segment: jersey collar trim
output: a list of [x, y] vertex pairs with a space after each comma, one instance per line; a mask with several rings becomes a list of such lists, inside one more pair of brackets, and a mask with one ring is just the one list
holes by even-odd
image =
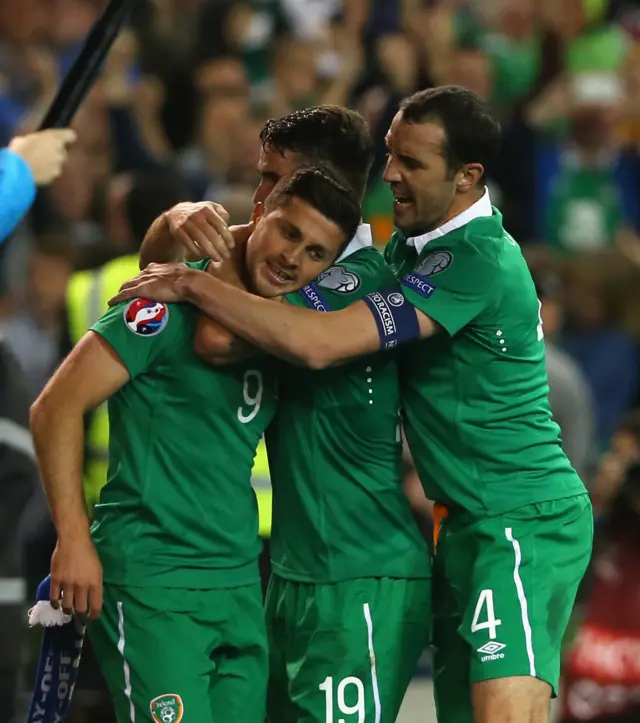
[[373, 241], [370, 224], [362, 224], [359, 225], [355, 235], [343, 252], [338, 258], [335, 263], [339, 263], [357, 251], [373, 245]]
[[434, 239], [442, 237], [451, 232], [461, 228], [477, 218], [489, 217], [493, 215], [493, 211], [488, 188], [485, 192], [482, 197], [466, 210], [441, 226], [431, 231], [419, 236], [408, 238], [406, 243], [410, 246], [414, 246], [418, 255], [420, 255], [427, 244]]

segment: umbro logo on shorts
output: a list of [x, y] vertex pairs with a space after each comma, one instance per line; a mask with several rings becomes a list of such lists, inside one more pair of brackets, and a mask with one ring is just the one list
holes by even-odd
[[504, 654], [500, 652], [508, 646], [497, 641], [491, 641], [477, 649], [477, 652], [485, 654], [481, 659], [481, 663], [486, 661], [502, 659], [504, 658]]

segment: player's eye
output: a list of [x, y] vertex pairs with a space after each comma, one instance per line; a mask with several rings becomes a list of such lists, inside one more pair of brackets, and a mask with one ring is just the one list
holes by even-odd
[[286, 222], [279, 223], [282, 235], [289, 241], [298, 241], [300, 238], [300, 232], [298, 228], [291, 224]]
[[419, 168], [420, 164], [416, 161], [410, 158], [404, 157], [401, 159], [404, 166], [410, 170], [415, 170]]
[[315, 248], [307, 250], [309, 255], [314, 261], [322, 261], [325, 256], [324, 250]]

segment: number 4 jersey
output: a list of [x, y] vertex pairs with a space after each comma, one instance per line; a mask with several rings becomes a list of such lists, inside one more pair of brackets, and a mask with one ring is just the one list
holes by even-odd
[[269, 358], [214, 369], [200, 360], [193, 350], [196, 310], [188, 305], [158, 303], [138, 299], [115, 306], [91, 328], [109, 343], [129, 372], [130, 381], [109, 400], [110, 439], [108, 480], [96, 507], [92, 534], [104, 568], [104, 581], [121, 585], [208, 589], [244, 585], [259, 581], [257, 561], [260, 551], [256, 497], [249, 481], [256, 448], [274, 412], [276, 375]]
[[409, 444], [428, 498], [463, 508], [477, 516], [494, 515], [529, 504], [559, 499], [586, 491], [561, 448], [558, 426], [552, 420], [549, 404], [543, 333], [539, 313], [540, 307], [528, 267], [516, 242], [503, 230], [501, 214], [487, 203], [489, 215], [477, 217], [460, 227], [438, 230], [410, 241], [396, 231], [384, 254], [400, 283], [406, 299], [444, 328], [432, 338], [409, 345], [399, 351], [401, 392]]

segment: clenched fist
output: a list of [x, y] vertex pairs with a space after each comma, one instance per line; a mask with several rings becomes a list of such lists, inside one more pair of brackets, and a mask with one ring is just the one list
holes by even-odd
[[76, 139], [76, 133], [70, 129], [51, 129], [16, 137], [9, 143], [9, 150], [22, 157], [32, 171], [36, 185], [41, 186], [50, 184], [60, 175], [68, 156], [68, 146], [74, 143]]

